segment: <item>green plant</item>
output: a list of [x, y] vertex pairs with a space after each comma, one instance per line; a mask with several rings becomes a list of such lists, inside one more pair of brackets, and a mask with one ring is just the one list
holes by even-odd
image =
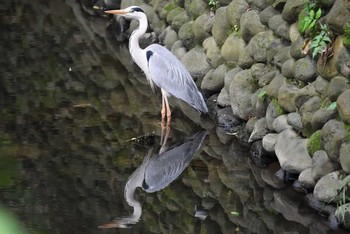
[[313, 2], [308, 2], [305, 4], [304, 13], [305, 15], [299, 21], [299, 29], [301, 33], [305, 33], [308, 29], [309, 30], [312, 32], [316, 30], [316, 24], [321, 16], [322, 14], [322, 9], [319, 7], [318, 7], [317, 3]]
[[307, 149], [310, 156], [312, 157], [315, 152], [321, 149], [321, 131], [319, 130], [315, 132], [309, 137], [307, 144]]
[[212, 10], [216, 10], [218, 6], [218, 0], [209, 0], [208, 6], [209, 5], [211, 9]]
[[344, 34], [343, 43], [345, 47], [350, 47], [350, 23], [346, 23], [343, 28], [344, 30]]
[[311, 44], [309, 49], [313, 50], [312, 51], [312, 57], [314, 58], [317, 56], [315, 55], [326, 53], [327, 51], [328, 44], [332, 42], [330, 30], [326, 24], [320, 24], [320, 32], [312, 39]]
[[335, 110], [337, 107], [337, 103], [335, 102], [333, 102], [325, 109], [330, 110]]

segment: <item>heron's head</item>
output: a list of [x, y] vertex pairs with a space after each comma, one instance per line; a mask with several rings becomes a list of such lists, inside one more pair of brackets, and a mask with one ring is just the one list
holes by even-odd
[[146, 14], [144, 12], [140, 7], [136, 6], [131, 6], [124, 9], [116, 10], [109, 10], [105, 11], [105, 13], [112, 14], [120, 15], [130, 19], [139, 19]]

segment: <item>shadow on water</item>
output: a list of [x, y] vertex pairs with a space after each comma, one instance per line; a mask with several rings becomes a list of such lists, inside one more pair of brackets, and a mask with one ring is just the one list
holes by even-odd
[[[201, 149], [178, 177], [168, 186], [158, 192], [150, 193], [140, 190], [133, 196], [142, 204], [142, 215], [139, 221], [129, 229], [99, 229], [98, 226], [115, 218], [128, 216], [133, 211], [124, 198], [124, 189], [130, 175], [130, 179], [146, 165], [156, 167], [156, 161], [148, 153], [150, 148], [159, 147], [161, 131], [160, 122], [160, 94], [152, 94], [144, 76], [132, 61], [125, 43], [117, 43], [114, 36], [107, 33], [106, 28], [110, 20], [100, 15], [86, 5], [89, 1], [27, 0], [21, 1], [5, 0], [0, 3], [1, 32], [0, 55], [0, 201], [5, 207], [16, 215], [30, 233], [241, 233], [326, 233], [331, 231], [326, 222], [319, 214], [307, 208], [302, 196], [289, 189], [275, 190], [268, 186], [262, 176], [266, 177], [267, 169], [256, 167], [250, 159], [249, 148], [238, 141], [235, 137], [223, 133], [213, 122], [201, 117], [197, 112], [180, 103], [175, 105], [168, 145], [174, 145], [204, 128], [208, 134]], [[162, 152], [165, 157], [171, 149]], [[198, 136], [198, 145], [202, 139]]]

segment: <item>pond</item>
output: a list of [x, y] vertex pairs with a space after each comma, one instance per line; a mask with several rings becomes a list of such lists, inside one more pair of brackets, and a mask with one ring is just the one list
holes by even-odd
[[[250, 149], [233, 136], [226, 135], [219, 131], [214, 120], [204, 117], [184, 104], [171, 99], [173, 115], [167, 146], [162, 148], [160, 144], [162, 133], [160, 121], [161, 93], [152, 93], [143, 74], [131, 60], [126, 43], [118, 43], [108, 27], [111, 19], [93, 10], [89, 1], [28, 1], [5, 0], [0, 3], [1, 19], [1, 53], [0, 102], [1, 106], [0, 137], [0, 200], [5, 210], [13, 213], [28, 233], [287, 233], [327, 233], [332, 231], [326, 219], [306, 205], [302, 195], [289, 188], [274, 190], [261, 177], [276, 169], [272, 166], [267, 169], [257, 167], [250, 158]], [[157, 187], [149, 183], [145, 187], [138, 176], [166, 168], [170, 171], [173, 166], [179, 167], [178, 173], [171, 176], [173, 181], [167, 181]], [[135, 210], [129, 204], [134, 204]]]

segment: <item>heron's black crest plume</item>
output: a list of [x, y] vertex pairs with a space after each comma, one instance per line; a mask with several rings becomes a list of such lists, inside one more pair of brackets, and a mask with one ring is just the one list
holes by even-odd
[[131, 11], [132, 9], [132, 12], [143, 12], [144, 14], [144, 11], [139, 7], [132, 7]]

